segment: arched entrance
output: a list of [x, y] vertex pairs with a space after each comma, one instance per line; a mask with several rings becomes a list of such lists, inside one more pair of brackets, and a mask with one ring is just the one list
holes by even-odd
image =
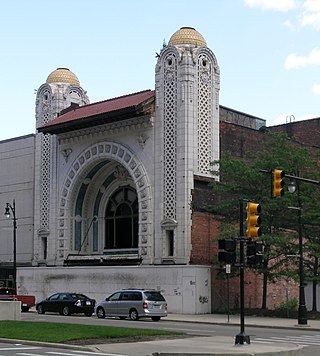
[[119, 263], [124, 264], [142, 262], [150, 263], [153, 243], [151, 236], [152, 226], [151, 201], [151, 191], [149, 181], [142, 164], [127, 148], [115, 143], [100, 143], [83, 152], [71, 166], [63, 188], [60, 200], [60, 215], [64, 216], [59, 219], [59, 248], [63, 242], [64, 252], [59, 254], [67, 264], [114, 264]]

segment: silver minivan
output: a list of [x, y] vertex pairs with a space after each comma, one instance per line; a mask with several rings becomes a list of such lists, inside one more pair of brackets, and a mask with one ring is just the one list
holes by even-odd
[[98, 318], [105, 318], [106, 316], [113, 317], [119, 317], [120, 319], [124, 319], [128, 317], [132, 320], [137, 320], [140, 318], [150, 317], [154, 321], [159, 321], [161, 317], [167, 317], [167, 304], [165, 299], [161, 293], [155, 290], [133, 289], [116, 291], [104, 300], [97, 304], [96, 303], [95, 312]]

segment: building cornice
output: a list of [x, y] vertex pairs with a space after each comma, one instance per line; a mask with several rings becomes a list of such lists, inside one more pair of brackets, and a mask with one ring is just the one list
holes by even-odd
[[68, 143], [70, 140], [82, 138], [86, 136], [99, 136], [103, 134], [108, 136], [122, 133], [130, 131], [135, 131], [139, 130], [153, 127], [154, 121], [154, 117], [150, 115], [146, 115], [141, 117], [120, 121], [88, 128], [64, 133], [58, 135], [59, 143], [62, 144]]

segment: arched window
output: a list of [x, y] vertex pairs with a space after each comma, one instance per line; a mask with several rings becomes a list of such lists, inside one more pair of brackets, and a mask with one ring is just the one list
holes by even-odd
[[133, 188], [126, 186], [118, 189], [110, 198], [107, 204], [105, 218], [106, 224], [104, 249], [119, 249], [138, 248], [138, 201], [136, 192]]

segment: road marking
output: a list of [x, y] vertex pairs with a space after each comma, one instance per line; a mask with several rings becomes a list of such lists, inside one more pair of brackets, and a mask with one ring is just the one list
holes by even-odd
[[[96, 352], [84, 351], [80, 351], [74, 350], [73, 352], [77, 353], [86, 354], [101, 355], [112, 355], [110, 354]], [[118, 353], [117, 356], [119, 356]]]
[[283, 340], [289, 342], [293, 342], [297, 343], [298, 342], [302, 342], [307, 343], [311, 345], [320, 345], [320, 341], [317, 341], [309, 340], [305, 338], [299, 337], [288, 336], [284, 338], [276, 337], [272, 337], [273, 340], [277, 341], [281, 341]]
[[45, 353], [49, 354], [62, 355], [69, 356], [73, 356], [75, 355], [71, 353], [67, 353], [55, 351], [49, 351]]
[[310, 337], [304, 338], [306, 337], [299, 337], [287, 336], [285, 337], [280, 337], [260, 338], [256, 338], [252, 339], [256, 342], [263, 343], [272, 343], [276, 342], [283, 343], [292, 343], [297, 344], [301, 346], [314, 346], [319, 345], [320, 347], [320, 340], [318, 341], [311, 340]]
[[263, 344], [273, 344], [274, 342], [268, 339], [263, 339], [257, 338], [259, 339], [255, 339], [252, 341], [257, 342]]
[[30, 350], [41, 349], [41, 347], [10, 347], [6, 348], [0, 348], [0, 351], [4, 351], [17, 350]]
[[[45, 352], [48, 354], [62, 355], [69, 356], [73, 356], [75, 355], [70, 353], [56, 352]], [[95, 353], [93, 354], [98, 354], [108, 356], [129, 356], [129, 355], [108, 353]], [[78, 352], [83, 353], [82, 351], [75, 351], [73, 352]]]
[[284, 339], [282, 340], [266, 339], [260, 338], [258, 338], [251, 341], [253, 342], [251, 343], [256, 342], [260, 344], [274, 344], [275, 342], [284, 343], [299, 344], [297, 345], [305, 347], [310, 346], [310, 345], [299, 343], [298, 343], [288, 340]]

